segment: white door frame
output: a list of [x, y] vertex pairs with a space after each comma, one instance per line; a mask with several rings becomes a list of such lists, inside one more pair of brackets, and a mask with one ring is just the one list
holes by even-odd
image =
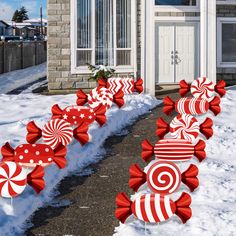
[[[196, 48], [195, 57], [195, 63], [197, 63], [197, 64], [194, 69], [196, 74], [197, 71], [199, 75], [200, 71], [200, 36], [199, 38], [200, 30], [200, 21], [199, 17], [187, 17], [179, 19], [181, 17], [171, 17], [159, 19], [160, 17], [159, 18], [155, 18], [155, 23], [160, 23], [160, 26], [171, 25], [176, 26], [181, 25], [190, 24], [194, 25], [195, 29], [194, 29], [196, 34], [194, 34], [198, 37], [195, 43]], [[157, 60], [154, 55], [155, 66], [156, 66]], [[176, 81], [176, 77], [175, 76], [173, 84], [174, 83], [179, 83]], [[164, 84], [171, 84], [168, 82], [166, 83], [161, 83]], [[155, 38], [155, 42], [157, 40], [159, 40]], [[155, 77], [156, 75], [156, 70], [155, 72]], [[156, 47], [156, 45], [154, 46]], [[156, 50], [156, 48], [154, 49]], [[156, 80], [155, 82], [157, 82]], [[159, 84], [159, 81], [158, 82]]]
[[[200, 0], [200, 53], [200, 76], [206, 76], [216, 84], [216, 0]], [[144, 81], [145, 92], [150, 94], [155, 95], [155, 60], [154, 62], [155, 54], [155, 9], [154, 0], [146, 0], [141, 2], [141, 75]], [[176, 17], [179, 19], [186, 19], [186, 17]]]

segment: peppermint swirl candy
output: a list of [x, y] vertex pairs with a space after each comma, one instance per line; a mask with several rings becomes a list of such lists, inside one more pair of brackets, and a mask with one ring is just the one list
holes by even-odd
[[64, 146], [67, 146], [72, 140], [73, 134], [73, 130], [70, 124], [64, 120], [60, 119], [52, 119], [54, 120], [50, 120], [44, 127], [42, 131], [42, 135], [43, 141], [53, 149], [55, 149], [58, 144], [60, 143]]
[[24, 190], [27, 184], [27, 174], [22, 168], [20, 165], [14, 162], [5, 162], [0, 164], [0, 196], [6, 198], [10, 198], [15, 197], [21, 194]]
[[190, 115], [182, 114], [180, 115], [179, 115], [173, 119], [170, 125], [170, 132], [171, 136], [175, 139], [184, 139], [189, 141], [192, 142], [198, 137], [200, 130], [199, 123], [196, 118]]
[[94, 89], [93, 89], [88, 96], [88, 103], [91, 108], [95, 108], [102, 104], [103, 105], [108, 109], [112, 106], [113, 102], [113, 94], [107, 89], [103, 87], [98, 87]]
[[170, 194], [176, 191], [179, 187], [181, 183], [181, 173], [177, 166], [174, 163], [170, 162], [163, 161], [159, 161], [154, 164], [150, 168], [147, 173], [147, 182], [149, 189], [155, 193], [161, 194], [165, 194], [164, 195]]
[[198, 98], [202, 98], [208, 100], [214, 96], [214, 87], [213, 82], [208, 79], [205, 77], [200, 77], [192, 83], [191, 88], [191, 92], [194, 97]]

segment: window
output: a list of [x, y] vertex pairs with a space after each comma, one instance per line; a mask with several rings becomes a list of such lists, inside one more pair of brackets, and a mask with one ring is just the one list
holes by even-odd
[[218, 21], [218, 30], [219, 30], [217, 42], [218, 48], [218, 56], [217, 54], [218, 62], [218, 66], [221, 67], [235, 67], [236, 65], [236, 18], [219, 18]]
[[187, 5], [192, 6], [196, 6], [196, 0], [155, 0], [155, 5], [169, 5], [182, 6], [180, 5], [185, 6]]
[[[134, 11], [133, 9], [135, 1], [131, 0], [73, 0], [77, 7], [71, 12], [75, 14], [75, 22], [71, 21], [75, 28], [76, 34], [73, 38], [76, 42], [72, 48], [72, 53], [76, 54], [71, 56], [74, 60], [74, 68], [85, 68], [87, 63], [98, 65], [107, 65], [117, 67], [133, 67], [132, 53], [134, 46], [131, 42], [134, 42], [136, 35], [132, 33], [136, 26], [132, 26], [132, 15]], [[73, 27], [71, 32], [74, 32]]]

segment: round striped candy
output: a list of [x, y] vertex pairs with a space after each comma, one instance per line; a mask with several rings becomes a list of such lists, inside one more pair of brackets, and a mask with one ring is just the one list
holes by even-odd
[[191, 91], [192, 95], [196, 98], [202, 98], [208, 100], [214, 96], [214, 93], [215, 91], [213, 82], [208, 79], [205, 77], [200, 77], [192, 83], [191, 87]]
[[207, 100], [199, 98], [182, 98], [178, 100], [175, 105], [175, 108], [178, 113], [183, 114], [197, 115], [204, 114], [209, 110], [209, 104]]
[[17, 196], [21, 194], [24, 190], [26, 186], [27, 182], [27, 173], [23, 170], [21, 166], [14, 162], [5, 162], [0, 164], [0, 193], [1, 197], [8, 198], [16, 197]]
[[113, 102], [113, 94], [107, 89], [103, 87], [98, 87], [94, 89], [93, 89], [88, 96], [88, 103], [91, 108], [95, 108], [102, 104], [104, 106], [108, 109], [112, 106]]
[[158, 162], [157, 162], [151, 166], [147, 173], [147, 183], [150, 189], [155, 193], [163, 194], [165, 195], [170, 194], [176, 191], [179, 187], [181, 183], [181, 174], [177, 166], [173, 163], [169, 162], [160, 161]]
[[62, 144], [63, 146], [67, 146], [72, 140], [73, 134], [73, 130], [70, 124], [64, 120], [60, 119], [53, 119], [55, 120], [50, 120], [44, 127], [42, 131], [42, 137], [44, 142], [48, 145], [54, 149], [55, 149], [58, 144]]
[[200, 131], [200, 127], [199, 123], [196, 118], [190, 115], [182, 114], [174, 118], [170, 124], [170, 133], [173, 138], [178, 139], [185, 139], [191, 142], [193, 142], [198, 136]]

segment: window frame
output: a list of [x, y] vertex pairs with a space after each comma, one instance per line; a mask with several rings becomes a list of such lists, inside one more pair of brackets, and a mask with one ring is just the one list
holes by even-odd
[[196, 0], [196, 4], [195, 6], [175, 5], [155, 5], [155, 0], [153, 0], [154, 2], [154, 8], [156, 12], [200, 12], [200, 0]]
[[236, 61], [234, 62], [223, 62], [222, 59], [223, 50], [222, 45], [222, 25], [226, 23], [231, 24], [236, 24], [236, 17], [218, 17], [217, 20], [217, 67], [220, 68], [235, 68], [236, 66]]
[[[114, 33], [113, 31], [114, 37], [114, 66], [108, 66], [116, 70], [116, 73], [131, 73], [135, 74], [137, 71], [136, 49], [137, 45], [136, 19], [137, 15], [136, 6], [136, 0], [131, 0], [131, 48], [117, 48], [116, 25], [116, 15], [115, 15], [113, 24], [114, 28]], [[70, 28], [71, 32], [70, 31], [71, 41], [71, 74], [87, 74], [91, 73], [87, 66], [81, 66], [77, 67], [77, 63], [76, 59], [78, 50], [91, 50], [91, 48], [79, 49], [77, 47], [77, 0], [71, 0], [71, 24]], [[131, 65], [125, 66], [116, 66], [117, 57], [117, 50], [131, 50]], [[95, 65], [95, 23], [94, 25], [95, 19], [95, 0], [92, 0], [92, 28], [91, 26], [92, 34], [91, 38], [92, 40], [92, 59], [91, 64]], [[114, 0], [113, 11], [116, 12], [116, 0]]]

